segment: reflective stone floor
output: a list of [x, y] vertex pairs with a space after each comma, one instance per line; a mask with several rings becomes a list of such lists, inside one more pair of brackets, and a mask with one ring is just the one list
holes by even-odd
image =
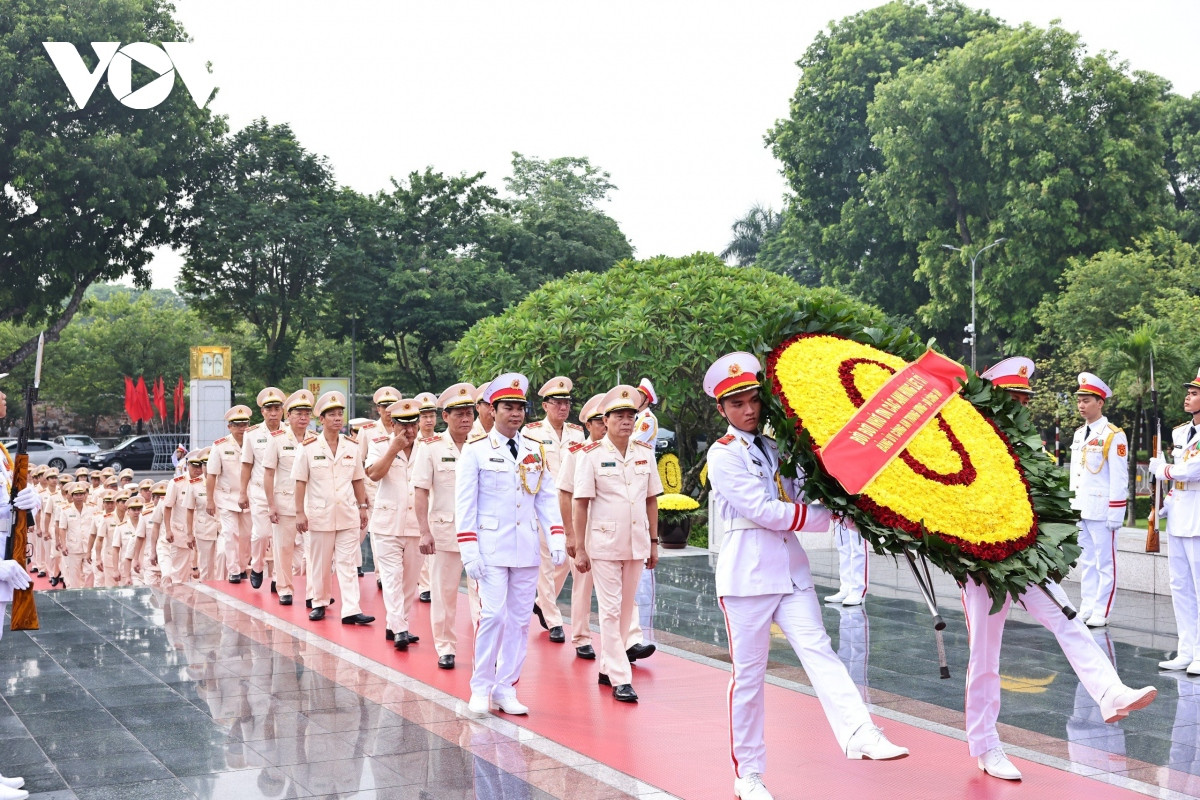
[[[569, 750], [499, 719], [467, 723], [443, 698], [415, 680], [235, 608], [210, 589], [184, 587], [168, 595], [152, 589], [57, 591], [38, 594], [41, 630], [3, 634], [0, 650], [0, 772], [21, 775], [36, 798], [291, 798], [314, 797], [477, 798], [667, 798]], [[1001, 736], [1010, 752], [1160, 797], [1200, 796], [1200, 680], [1158, 671], [1156, 664], [1174, 645], [1174, 624], [1169, 598], [1121, 592], [1110, 629], [1095, 634], [1128, 684], [1158, 686], [1158, 702], [1117, 725], [1104, 725], [1050, 634], [1015, 609], [1006, 630], [1001, 666], [1004, 677]], [[966, 635], [957, 594], [949, 580], [938, 580], [951, 679], [940, 679], [930, 618], [908, 575], [881, 559], [872, 559], [872, 590], [863, 608], [825, 607], [825, 620], [836, 649], [876, 711], [961, 738]], [[720, 665], [728, 662], [724, 627], [713, 591], [713, 557], [691, 549], [662, 559], [643, 618], [648, 637], [679, 654]], [[772, 680], [805, 692], [806, 677], [781, 637], [772, 645]], [[833, 591], [836, 551], [810, 551], [819, 593]]]

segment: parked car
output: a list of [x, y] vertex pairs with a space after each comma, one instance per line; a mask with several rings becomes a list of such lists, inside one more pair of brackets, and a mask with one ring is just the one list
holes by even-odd
[[118, 471], [125, 468], [136, 470], [151, 470], [154, 458], [154, 449], [149, 435], [142, 435], [128, 438], [113, 448], [96, 452], [88, 457], [90, 469], [101, 469], [109, 466]]
[[87, 456], [99, 451], [101, 449], [98, 443], [89, 436], [78, 434], [68, 434], [55, 437], [52, 441], [68, 449], [78, 453], [82, 456]]
[[675, 437], [675, 433], [671, 430], [660, 427], [657, 432], [655, 447], [656, 454], [662, 454], [674, 450]]
[[[50, 466], [60, 471], [77, 467], [81, 462], [80, 455], [55, 442], [37, 439], [28, 440], [27, 450], [31, 464]], [[11, 454], [15, 454], [17, 439], [6, 439], [1, 442]]]

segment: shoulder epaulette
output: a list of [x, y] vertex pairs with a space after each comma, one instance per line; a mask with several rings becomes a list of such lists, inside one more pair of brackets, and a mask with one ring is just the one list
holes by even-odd
[[434, 434], [434, 435], [421, 439], [421, 443], [426, 443], [428, 444], [436, 442], [441, 441], [441, 437], [440, 434]]
[[574, 423], [567, 422], [565, 427], [575, 430], [580, 431], [584, 430], [582, 426]]
[[262, 423], [257, 423], [253, 425], [252, 425], [247, 428], [247, 432], [255, 430], [258, 428], [262, 427]]
[[316, 436], [310, 436], [304, 440], [302, 444], [306, 446], [313, 443], [317, 441], [318, 437]]
[[282, 427], [275, 431], [271, 432], [271, 436], [277, 436], [286, 434], [286, 429]]
[[1116, 426], [1111, 423], [1108, 423], [1109, 428], [1112, 433], [1121, 433], [1123, 432], [1122, 428]]
[[541, 420], [528, 423], [523, 427], [528, 429], [537, 428], [543, 424]]
[[470, 444], [487, 438], [488, 434], [486, 433], [481, 433], [468, 439], [467, 443]]
[[382, 436], [375, 437], [370, 441], [375, 442], [379, 442], [388, 441], [390, 437], [387, 434]]
[[184, 480], [188, 477], [185, 475], [181, 475], [176, 477], [172, 481], [177, 482]]
[[586, 446], [586, 442], [577, 442], [569, 445], [568, 448], [569, 452], [573, 453]]
[[1172, 429], [1174, 430], [1178, 430], [1189, 426], [1193, 424], [1190, 422], [1185, 422], [1181, 424]]
[[352, 435], [345, 435], [345, 437], [349, 442], [357, 444], [358, 441], [356, 435], [350, 434]]
[[226, 436], [218, 439], [213, 442], [213, 446], [219, 445], [229, 441], [230, 437]]
[[370, 420], [361, 426], [360, 425], [360, 430], [375, 427], [379, 424], [377, 420]]
[[654, 446], [646, 442], [639, 439], [640, 440], [634, 440], [634, 444], [650, 449], [654, 449]]
[[601, 441], [596, 441], [583, 447], [584, 452], [590, 452], [595, 449], [599, 447], [602, 443]]
[[728, 434], [716, 440], [717, 444], [727, 445], [734, 441], [737, 437], [733, 434]]

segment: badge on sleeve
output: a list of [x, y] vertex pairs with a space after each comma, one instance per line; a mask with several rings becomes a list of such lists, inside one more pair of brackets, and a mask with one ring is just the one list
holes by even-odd
[[1117, 449], [1117, 455], [1122, 458], [1125, 458], [1127, 453], [1127, 446], [1124, 444], [1118, 444]]

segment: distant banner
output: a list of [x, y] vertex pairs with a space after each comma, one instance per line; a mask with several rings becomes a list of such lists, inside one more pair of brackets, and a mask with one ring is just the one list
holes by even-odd
[[916, 434], [936, 416], [941, 409], [958, 391], [960, 379], [965, 380], [966, 372], [960, 364], [931, 350], [896, 374], [880, 389], [865, 401], [858, 411], [818, 453], [825, 470], [837, 480], [849, 494], [859, 494], [907, 445]]

